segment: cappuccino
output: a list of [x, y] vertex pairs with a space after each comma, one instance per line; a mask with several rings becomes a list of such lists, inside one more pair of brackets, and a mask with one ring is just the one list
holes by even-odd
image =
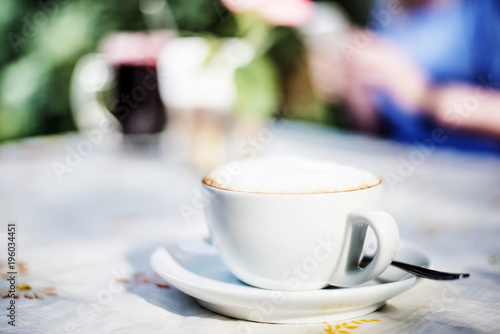
[[[264, 289], [296, 291], [320, 289], [329, 285], [347, 287], [362, 284], [376, 277], [389, 266], [397, 250], [399, 234], [396, 222], [388, 213], [377, 209], [382, 191], [381, 181], [369, 172], [331, 162], [319, 161], [292, 156], [265, 158], [230, 163], [209, 174], [203, 181], [202, 190], [207, 203], [204, 209], [211, 238], [222, 259], [235, 276], [245, 283]], [[367, 227], [371, 228], [377, 241], [377, 252], [371, 263], [363, 269], [357, 265], [362, 254]]]
[[277, 157], [268, 157], [229, 163], [218, 168], [206, 176], [203, 181], [206, 185], [222, 189], [244, 192], [278, 194], [307, 194], [341, 192], [370, 188], [382, 182], [370, 172], [328, 161], [310, 159], [294, 156], [279, 156]]

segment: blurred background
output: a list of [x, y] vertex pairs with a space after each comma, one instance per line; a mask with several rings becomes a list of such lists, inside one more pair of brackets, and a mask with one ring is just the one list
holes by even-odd
[[[104, 3], [92, 0], [55, 0], [21, 1], [7, 0], [0, 14], [0, 34], [6, 37], [0, 52], [0, 142], [27, 137], [96, 129], [103, 126], [125, 135], [154, 134], [169, 128], [179, 141], [198, 143], [223, 141], [236, 143], [263, 126], [263, 122], [275, 118], [288, 118], [367, 133], [413, 144], [430, 139], [434, 144], [475, 151], [500, 152], [500, 94], [499, 36], [495, 32], [500, 16], [500, 6], [496, 1], [442, 0], [391, 1], [387, 0], [326, 1], [286, 0], [276, 1], [244, 0], [134, 0], [124, 3], [113, 0]], [[205, 159], [202, 152], [218, 151], [214, 148], [191, 146], [189, 155]], [[227, 135], [230, 131], [241, 134], [239, 140]]]
[[[441, 270], [473, 272], [473, 278], [456, 291], [432, 282], [384, 308], [382, 325], [410, 332], [425, 322], [433, 333], [446, 331], [497, 332], [499, 303], [500, 261], [500, 177], [500, 0], [111, 0], [1, 0], [0, 23], [0, 221], [20, 223], [20, 261], [26, 261], [31, 272], [18, 282], [32, 293], [39, 287], [55, 286], [61, 299], [28, 300], [19, 317], [20, 325], [47, 333], [75, 331], [92, 333], [114, 328], [129, 328], [133, 319], [143, 328], [163, 329], [167, 323], [187, 328], [185, 319], [195, 320], [194, 329], [216, 322], [198, 306], [192, 309], [175, 288], [159, 294], [152, 283], [133, 291], [134, 296], [120, 293], [99, 302], [101, 291], [108, 292], [114, 269], [125, 268], [131, 283], [136, 272], [153, 273], [148, 260], [153, 248], [167, 242], [207, 235], [203, 212], [207, 200], [200, 191], [202, 175], [229, 160], [288, 154], [336, 161], [375, 172], [387, 186], [382, 207], [393, 215], [400, 225], [401, 237], [426, 249]], [[142, 318], [138, 308], [155, 317], [155, 322]], [[84, 303], [88, 309], [103, 309], [94, 315], [80, 308]]]
[[[0, 35], [5, 36], [0, 53], [0, 141], [12, 140], [25, 137], [52, 134], [78, 130], [78, 125], [71, 110], [70, 94], [72, 77], [77, 61], [84, 55], [98, 51], [103, 38], [117, 31], [145, 31], [149, 29], [168, 29], [181, 36], [208, 35], [220, 37], [234, 37], [236, 24], [232, 13], [216, 0], [197, 0], [189, 1], [171, 0], [162, 9], [162, 1], [129, 1], [65, 0], [45, 0], [39, 1], [19, 0], [6, 0], [0, 13]], [[304, 59], [302, 40], [296, 30], [286, 27], [280, 27], [280, 38], [267, 52], [272, 63], [271, 71], [276, 78], [265, 80], [260, 88], [268, 88], [261, 99], [267, 99], [270, 106], [249, 107], [244, 111], [250, 113], [263, 113], [270, 116], [277, 115], [286, 104], [290, 117], [337, 126], [344, 126], [336, 107], [317, 99], [312, 93], [306, 70], [299, 65]], [[369, 0], [346, 1], [337, 1], [350, 20], [362, 25], [366, 20], [371, 4]], [[252, 87], [244, 92], [247, 100], [262, 93], [252, 91]]]

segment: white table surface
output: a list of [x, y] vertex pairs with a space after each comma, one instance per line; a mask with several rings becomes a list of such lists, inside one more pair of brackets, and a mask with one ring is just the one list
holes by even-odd
[[[16, 248], [17, 284], [24, 289], [17, 300], [16, 327], [7, 325], [6, 308], [10, 298], [1, 299], [0, 333], [243, 333], [242, 328], [251, 333], [328, 333], [326, 324], [277, 325], [257, 323], [241, 326], [242, 321], [215, 314], [198, 305], [192, 298], [171, 287], [155, 275], [149, 264], [149, 257], [154, 249], [168, 241], [202, 237], [207, 234], [202, 213], [182, 217], [179, 207], [191, 204], [199, 188], [201, 173], [189, 167], [174, 154], [123, 154], [107, 139], [98, 145], [60, 182], [53, 170], [53, 162], [64, 162], [68, 146], [75, 148], [84, 138], [75, 134], [26, 140], [0, 145], [0, 274], [6, 279], [7, 223], [17, 223]], [[388, 301], [382, 309], [357, 319], [377, 319], [348, 331], [355, 333], [500, 333], [500, 159], [490, 156], [436, 150], [427, 156], [398, 182], [386, 187], [382, 206], [398, 220], [402, 239], [420, 247], [431, 257], [434, 267], [444, 270], [471, 272], [470, 279], [451, 282], [423, 281], [411, 290]], [[261, 150], [260, 154], [297, 154], [335, 160], [373, 170], [385, 180], [398, 172], [403, 160], [419, 158], [414, 147], [298, 123], [286, 123]], [[9, 284], [3, 278], [0, 287], [4, 295]], [[342, 321], [329, 323], [333, 330]]]

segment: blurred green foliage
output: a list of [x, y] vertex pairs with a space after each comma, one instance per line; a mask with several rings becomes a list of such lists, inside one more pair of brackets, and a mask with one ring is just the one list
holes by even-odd
[[[0, 52], [0, 141], [28, 136], [63, 132], [75, 129], [69, 107], [69, 85], [74, 65], [82, 55], [96, 50], [98, 44], [102, 37], [114, 31], [125, 30], [134, 31], [147, 29], [146, 23], [139, 9], [139, 0], [130, 0], [126, 1], [112, 0], [101, 1], [97, 0], [4, 0], [0, 12], [0, 35], [4, 38]], [[178, 27], [184, 30], [201, 32], [213, 29], [220, 20], [212, 1], [199, 0], [195, 1], [171, 0], [169, 3]]]
[[266, 116], [269, 110], [276, 110], [278, 107], [277, 102], [278, 88], [275, 79], [276, 76], [273, 64], [266, 58], [262, 57], [258, 57], [251, 61], [251, 63], [237, 70], [235, 76], [235, 82], [238, 92], [239, 92], [235, 107], [237, 111], [244, 113], [249, 113], [260, 116]]
[[[109, 33], [122, 30], [135, 31], [148, 29], [145, 20], [139, 9], [139, 0], [120, 1], [116, 0], [3, 0], [0, 12], [0, 36], [4, 37], [0, 53], [0, 141], [29, 136], [64, 132], [76, 129], [69, 108], [69, 84], [75, 63], [84, 54], [95, 51], [100, 40]], [[231, 35], [234, 28], [231, 16], [217, 0], [168, 0], [169, 5], [178, 29], [196, 33], [211, 32], [220, 35]], [[278, 49], [270, 50], [272, 57], [278, 57], [280, 66], [279, 70], [285, 77], [289, 66], [293, 65], [294, 48], [300, 47], [296, 37], [291, 34], [288, 52]], [[357, 13], [352, 8], [359, 9], [370, 2], [367, 0], [358, 0], [354, 1], [340, 0], [349, 12]], [[364, 16], [355, 14], [355, 21], [362, 21]], [[266, 87], [273, 90], [277, 87]]]

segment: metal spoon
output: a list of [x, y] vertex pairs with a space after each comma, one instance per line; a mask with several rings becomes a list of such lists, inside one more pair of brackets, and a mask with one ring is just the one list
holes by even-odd
[[[406, 271], [416, 276], [423, 278], [435, 280], [450, 280], [461, 279], [469, 277], [469, 273], [451, 273], [434, 270], [398, 261], [393, 260], [390, 264], [398, 268]], [[363, 268], [369, 264], [373, 258], [365, 255], [360, 261], [359, 266]]]

